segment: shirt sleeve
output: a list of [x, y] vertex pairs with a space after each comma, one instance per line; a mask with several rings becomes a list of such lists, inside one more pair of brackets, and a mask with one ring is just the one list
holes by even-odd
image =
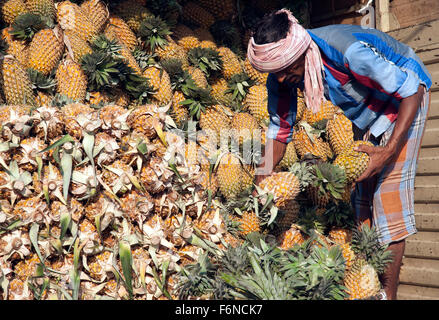
[[344, 62], [346, 68], [348, 68], [356, 80], [367, 87], [378, 90], [389, 95], [391, 95], [400, 100], [416, 93], [418, 89], [420, 82], [419, 78], [412, 72], [403, 70], [385, 57], [373, 46], [367, 43], [357, 41], [350, 46], [345, 53]]
[[266, 85], [267, 86], [268, 102], [267, 104], [270, 122], [269, 123], [266, 138], [273, 139], [285, 143], [289, 143], [292, 139], [292, 135], [297, 109], [297, 90], [292, 89], [289, 85], [279, 83], [273, 74], [269, 74]]

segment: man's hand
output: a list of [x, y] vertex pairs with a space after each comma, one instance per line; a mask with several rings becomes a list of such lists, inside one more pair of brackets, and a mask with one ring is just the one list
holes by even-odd
[[368, 154], [370, 158], [367, 169], [363, 173], [355, 182], [360, 182], [367, 179], [372, 177], [377, 174], [381, 172], [385, 165], [389, 164], [395, 156], [395, 152], [387, 147], [373, 147], [365, 145], [360, 145], [354, 149], [355, 151], [364, 152]]

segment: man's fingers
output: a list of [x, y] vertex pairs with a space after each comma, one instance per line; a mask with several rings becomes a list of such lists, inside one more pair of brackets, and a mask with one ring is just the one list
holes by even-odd
[[365, 145], [360, 145], [356, 147], [355, 146], [354, 150], [360, 152], [364, 152], [368, 154], [369, 154], [375, 151], [375, 147], [373, 147]]

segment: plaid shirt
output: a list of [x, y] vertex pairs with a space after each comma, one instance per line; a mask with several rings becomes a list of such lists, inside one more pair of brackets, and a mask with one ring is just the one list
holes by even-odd
[[[307, 30], [320, 49], [323, 61], [325, 77], [324, 81], [325, 97], [343, 110], [346, 116], [359, 128], [364, 130], [369, 129], [371, 134], [377, 137], [386, 131], [397, 118], [398, 110], [401, 100], [416, 93], [420, 84], [425, 85], [428, 91], [432, 83], [431, 77], [423, 64], [411, 48], [386, 34], [375, 29], [368, 29], [353, 25], [333, 25]], [[297, 105], [296, 86], [289, 84], [280, 84], [274, 74], [269, 74], [266, 84], [268, 92], [268, 110], [270, 117], [270, 123], [268, 128], [267, 137], [286, 143], [291, 142], [293, 126], [296, 116]]]

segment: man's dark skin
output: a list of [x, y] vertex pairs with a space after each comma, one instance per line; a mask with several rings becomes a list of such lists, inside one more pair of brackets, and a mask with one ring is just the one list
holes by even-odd
[[[382, 171], [383, 167], [397, 159], [407, 140], [406, 138], [410, 127], [421, 103], [424, 92], [424, 87], [420, 84], [417, 93], [401, 100], [394, 129], [390, 138], [386, 146], [380, 147], [360, 146], [354, 150], [367, 153], [370, 158], [368, 167], [365, 171], [357, 180], [357, 182], [366, 181]], [[390, 243], [387, 249], [393, 252], [393, 262], [389, 264], [385, 272], [382, 277], [383, 286], [388, 300], [395, 300], [397, 291], [400, 269], [405, 248], [405, 239], [399, 241]], [[281, 161], [286, 149], [286, 144], [272, 139], [267, 139], [262, 162], [259, 166], [255, 180], [255, 184], [259, 184], [263, 179], [271, 174], [274, 168]], [[303, 80], [305, 68], [305, 63], [304, 54], [301, 57], [288, 67], [281, 71], [275, 74], [279, 83], [287, 82], [298, 83]], [[370, 217], [360, 217], [360, 223], [365, 223], [370, 226], [371, 224]]]

